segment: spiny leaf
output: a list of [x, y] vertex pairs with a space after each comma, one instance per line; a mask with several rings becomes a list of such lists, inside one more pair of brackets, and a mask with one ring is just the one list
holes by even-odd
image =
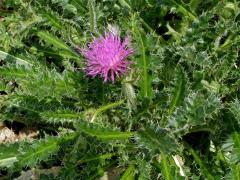
[[89, 0], [88, 2], [88, 6], [90, 18], [90, 28], [91, 32], [96, 33], [97, 33], [97, 24], [96, 20], [97, 22], [96, 17], [95, 2], [95, 0]]
[[189, 4], [190, 4], [190, 7], [193, 12], [195, 12], [198, 6], [201, 2], [201, 0], [191, 0]]
[[0, 75], [4, 77], [6, 79], [10, 80], [14, 79], [16, 80], [20, 79], [25, 78], [28, 76], [30, 76], [28, 75], [34, 71], [25, 70], [27, 69], [23, 67], [16, 68], [18, 67], [12, 66], [14, 67], [10, 67], [6, 66], [7, 67], [0, 67]]
[[138, 134], [137, 140], [141, 148], [147, 148], [149, 151], [154, 153], [162, 151], [163, 152], [167, 154], [176, 151], [178, 146], [177, 145], [175, 141], [169, 132], [165, 129], [163, 129], [157, 126], [153, 126], [153, 125], [150, 127], [145, 127], [140, 130], [137, 134]]
[[128, 104], [129, 109], [134, 110], [136, 110], [137, 106], [136, 108], [137, 104], [137, 99], [136, 94], [134, 90], [133, 85], [130, 83], [126, 82], [121, 86], [123, 86], [123, 90], [125, 94]]
[[217, 93], [219, 92], [220, 87], [219, 83], [218, 83], [215, 81], [211, 81], [211, 83], [207, 82], [209, 81], [202, 80], [201, 82], [205, 88], [212, 92]]
[[225, 140], [224, 144], [222, 146], [222, 150], [224, 154], [226, 159], [228, 160], [229, 164], [234, 165], [238, 163], [240, 158], [240, 134], [238, 133], [235, 133], [231, 134], [227, 140]]
[[139, 167], [140, 165], [139, 170], [139, 175], [138, 180], [146, 180], [151, 179], [151, 172], [152, 168], [151, 170], [152, 167], [149, 161], [148, 163], [146, 160], [142, 160], [139, 164], [140, 164]]
[[[151, 26], [139, 15], [135, 12], [134, 11], [133, 9], [135, 8], [131, 7], [135, 5], [130, 4], [128, 1], [124, 0], [118, 0], [119, 4], [125, 9], [127, 9], [130, 15], [133, 16], [137, 17], [144, 27], [149, 30], [149, 32], [153, 33], [153, 34], [157, 35], [155, 32], [155, 30], [151, 28]], [[138, 0], [137, 2], [139, 2]]]
[[[54, 70], [50, 71], [46, 70], [36, 72], [26, 79], [19, 81], [19, 83], [21, 87], [21, 92], [26, 95], [33, 96], [37, 97], [40, 101], [46, 97], [50, 97], [55, 98], [59, 100], [64, 96], [77, 98], [77, 92], [75, 88], [74, 82], [68, 75], [70, 74], [65, 73], [61, 74], [57, 72]], [[37, 89], [35, 88], [38, 87]]]
[[15, 162], [17, 162], [17, 157], [15, 156], [12, 157], [0, 159], [0, 168], [3, 167], [4, 168], [5, 167], [9, 168], [12, 167]]
[[48, 22], [58, 29], [61, 29], [63, 27], [61, 23], [56, 16], [50, 13], [46, 12], [45, 13], [44, 11], [43, 16], [47, 18]]
[[122, 6], [130, 10], [132, 10], [131, 6], [128, 4], [129, 3], [124, 0], [118, 0], [121, 5]]
[[167, 0], [163, 1], [167, 3], [168, 4], [169, 4], [173, 6], [176, 6], [178, 10], [178, 11], [185, 15], [185, 16], [190, 18], [190, 19], [194, 21], [195, 20], [197, 19], [194, 14], [185, 7], [184, 4], [181, 4], [174, 0]]
[[71, 49], [67, 44], [66, 46], [66, 43], [55, 36], [49, 33], [49, 32], [44, 31], [41, 31], [37, 32], [37, 35], [42, 39], [48, 43], [51, 44], [57, 48], [62, 49], [67, 51], [73, 55], [76, 55], [74, 56], [78, 57], [78, 54]]
[[45, 111], [40, 113], [41, 118], [47, 122], [50, 123], [57, 124], [61, 123], [62, 124], [68, 123], [72, 123], [76, 121], [83, 116], [82, 115], [82, 114], [76, 112], [71, 110], [66, 109], [60, 110], [62, 109], [59, 109], [55, 111]]
[[181, 67], [178, 67], [176, 71], [176, 73], [174, 85], [173, 95], [170, 105], [169, 110], [169, 114], [173, 114], [172, 113], [175, 109], [176, 107], [180, 105], [184, 98], [186, 89], [186, 83], [187, 83], [186, 79], [186, 75], [182, 69]]
[[203, 161], [202, 161], [197, 153], [198, 152], [196, 152], [192, 149], [190, 147], [190, 151], [193, 156], [195, 160], [198, 164], [199, 165], [201, 170], [202, 170], [202, 174], [206, 177], [211, 180], [212, 180], [216, 179], [214, 177], [210, 172]]
[[78, 123], [76, 123], [76, 128], [78, 128], [80, 132], [81, 131], [91, 136], [95, 136], [97, 138], [105, 140], [114, 140], [127, 139], [133, 136], [135, 134], [132, 132], [123, 132], [115, 130], [115, 131], [111, 129], [101, 127], [92, 123], [89, 123], [82, 121]]
[[78, 10], [79, 14], [80, 14], [86, 11], [86, 8], [81, 0], [71, 0], [70, 3], [75, 6]]
[[42, 161], [47, 161], [51, 155], [56, 154], [58, 151], [60, 147], [60, 143], [63, 141], [67, 141], [74, 138], [76, 134], [74, 133], [71, 134], [58, 137], [48, 137], [44, 139], [34, 141], [31, 146], [28, 146], [22, 149], [20, 154], [17, 156], [17, 160], [18, 160], [15, 164], [18, 168], [27, 167], [33, 167], [37, 164]]
[[120, 100], [120, 101], [108, 104], [101, 107], [95, 111], [91, 119], [91, 122], [93, 122], [98, 115], [107, 110], [118, 106], [124, 103], [124, 100]]
[[238, 122], [240, 126], [240, 102], [237, 98], [235, 101], [231, 103], [229, 108], [232, 113], [237, 121], [238, 121]]
[[8, 167], [8, 168], [12, 166], [17, 160], [17, 156], [19, 152], [18, 151], [20, 144], [18, 143], [13, 143], [15, 144], [10, 144], [4, 145], [6, 144], [1, 144], [0, 149], [0, 168], [3, 167]]
[[0, 58], [8, 62], [13, 63], [14, 63], [18, 66], [25, 66], [26, 68], [30, 68], [32, 65], [33, 64], [29, 62], [20, 58], [14, 56], [9, 54], [10, 53], [5, 52], [0, 50]]
[[115, 155], [112, 153], [108, 153], [106, 154], [100, 155], [92, 157], [86, 158], [85, 156], [85, 158], [78, 161], [77, 164], [85, 163], [98, 160], [102, 160], [109, 159], [113, 156]]
[[224, 178], [231, 180], [229, 179], [233, 180], [237, 180], [240, 179], [240, 164], [234, 164], [236, 165], [232, 165], [230, 173]]
[[141, 54], [141, 56], [139, 64], [140, 66], [142, 79], [140, 83], [141, 87], [141, 92], [142, 98], [148, 98], [150, 101], [152, 98], [152, 80], [150, 75], [148, 71], [149, 71], [149, 59], [146, 55], [146, 47], [144, 40], [144, 36], [143, 36], [141, 31], [136, 27], [134, 27], [134, 35], [136, 39], [137, 39], [140, 46]]
[[175, 179], [184, 180], [185, 178], [186, 177], [180, 176], [180, 172], [178, 166], [177, 166], [175, 161], [173, 160], [172, 156], [168, 155], [163, 152], [161, 152], [159, 160], [160, 162], [157, 160], [154, 161], [153, 164], [161, 174], [164, 179], [169, 180]]
[[49, 156], [50, 156], [56, 153], [59, 149], [58, 142], [56, 138], [49, 137], [46, 139], [44, 139], [37, 142], [34, 142], [32, 146], [29, 146], [27, 150], [25, 148], [22, 153], [23, 154], [18, 155], [17, 158], [18, 159], [17, 166], [22, 167], [34, 167], [38, 162], [48, 160]]
[[[215, 94], [210, 94], [206, 97], [203, 95], [199, 93], [190, 93], [187, 98], [185, 98], [184, 102], [182, 107], [177, 109], [176, 110], [173, 114], [173, 115], [169, 122], [169, 126], [180, 129], [182, 128], [186, 128], [193, 127], [199, 125], [208, 125], [208, 123], [212, 120], [214, 116], [218, 114], [218, 113], [222, 107], [220, 100]], [[210, 132], [213, 132], [214, 128], [212, 127], [210, 128], [205, 128], [207, 129], [205, 130], [209, 129]]]
[[58, 109], [61, 108], [61, 103], [59, 103], [56, 99], [46, 98], [39, 101], [36, 97], [22, 94], [18, 93], [20, 94], [14, 94], [10, 96], [8, 96], [8, 98], [5, 102], [6, 105], [10, 108], [14, 106], [15, 107], [21, 107], [25, 109], [31, 109], [32, 111], [41, 112], [48, 111], [52, 110], [53, 111]]

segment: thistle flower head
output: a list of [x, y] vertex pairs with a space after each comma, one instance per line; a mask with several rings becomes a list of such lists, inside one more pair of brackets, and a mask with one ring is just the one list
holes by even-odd
[[133, 49], [129, 47], [129, 39], [128, 35], [124, 40], [121, 40], [120, 36], [118, 31], [117, 30], [113, 32], [106, 32], [105, 35], [98, 38], [94, 38], [94, 39], [89, 45], [87, 48], [80, 50], [82, 51], [82, 55], [86, 58], [86, 73], [90, 76], [94, 77], [98, 75], [104, 79], [104, 82], [109, 81], [107, 80], [114, 82], [117, 75], [117, 77], [126, 73], [126, 72], [129, 68], [130, 62], [125, 59], [129, 56], [129, 55], [133, 53]]

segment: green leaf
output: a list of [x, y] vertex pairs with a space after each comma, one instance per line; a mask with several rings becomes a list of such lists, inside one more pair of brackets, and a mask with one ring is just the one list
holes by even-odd
[[235, 99], [235, 102], [234, 100], [231, 104], [230, 102], [229, 108], [231, 112], [234, 116], [240, 126], [240, 101], [237, 99]]
[[191, 0], [189, 4], [190, 5], [190, 9], [194, 12], [198, 9], [197, 8], [201, 2], [201, 0]]
[[175, 76], [174, 87], [173, 94], [169, 109], [169, 114], [171, 115], [177, 106], [181, 105], [181, 104], [185, 97], [185, 94], [187, 86], [186, 87], [187, 83], [186, 75], [181, 67], [178, 67], [176, 70]]
[[25, 148], [21, 154], [17, 156], [18, 161], [17, 164], [18, 167], [33, 167], [38, 163], [41, 161], [45, 161], [48, 160], [49, 156], [50, 156], [56, 153], [59, 149], [57, 138], [49, 137], [48, 138], [33, 142], [33, 144], [26, 149]]
[[92, 157], [86, 158], [85, 156], [85, 158], [78, 161], [77, 164], [77, 165], [83, 163], [85, 163], [93, 161], [100, 160], [111, 159], [112, 155], [113, 156], [115, 155], [112, 153], [106, 153], [108, 154], [104, 154]]
[[45, 111], [40, 113], [41, 118], [44, 120], [49, 123], [56, 124], [62, 124], [71, 123], [75, 122], [82, 117], [82, 114], [79, 113], [71, 110], [65, 109], [59, 109], [55, 111]]
[[125, 171], [121, 177], [120, 180], [134, 180], [135, 178], [135, 166], [133, 165], [129, 165], [129, 166]]
[[169, 163], [167, 157], [164, 153], [161, 153], [161, 165], [162, 173], [165, 179], [168, 180], [172, 180], [173, 176], [172, 178], [171, 171], [171, 166], [170, 168]]
[[18, 168], [27, 167], [32, 167], [36, 166], [39, 162], [44, 161], [48, 161], [50, 156], [51, 156], [57, 153], [60, 147], [60, 144], [65, 141], [65, 142], [70, 140], [74, 138], [76, 136], [76, 133], [55, 137], [50, 137], [50, 136], [44, 139], [37, 140], [33, 141], [32, 145], [27, 146], [21, 150], [21, 153], [17, 156], [17, 160], [18, 160], [15, 164]]
[[162, 176], [165, 180], [170, 179], [170, 180], [175, 179], [184, 180], [186, 176], [185, 176], [183, 172], [181, 175], [180, 170], [181, 169], [177, 166], [176, 162], [171, 155], [166, 155], [165, 153], [161, 152], [159, 159], [160, 160], [156, 159], [153, 161], [153, 165], [156, 169]]
[[153, 126], [153, 125], [150, 127], [145, 127], [137, 133], [138, 137], [137, 138], [138, 143], [140, 147], [147, 148], [149, 151], [154, 153], [162, 151], [163, 152], [167, 154], [171, 153], [177, 150], [178, 147], [174, 139], [170, 133], [165, 129], [163, 129], [157, 126]]
[[43, 15], [47, 19], [49, 23], [58, 29], [64, 28], [63, 27], [61, 23], [56, 16], [47, 12], [44, 12]]
[[22, 66], [18, 68], [14, 66], [12, 67], [4, 66], [6, 67], [0, 67], [0, 75], [4, 77], [5, 79], [10, 80], [14, 79], [16, 80], [26, 78], [34, 71], [25, 70], [27, 69], [23, 67]]
[[9, 157], [11, 158], [6, 158], [0, 159], [0, 168], [3, 167], [7, 167], [8, 168], [12, 167], [15, 162], [17, 162], [17, 157]]
[[211, 81], [211, 83], [207, 82], [209, 81], [202, 80], [201, 82], [205, 88], [212, 92], [217, 93], [219, 92], [220, 88], [220, 84], [215, 81]]
[[[199, 93], [189, 93], [188, 97], [186, 97], [182, 106], [175, 110], [175, 111], [169, 121], [169, 126], [172, 127], [176, 128], [176, 131], [184, 133], [185, 130], [189, 130], [190, 127], [199, 126], [203, 126], [206, 132], [207, 131], [208, 131], [212, 133], [214, 132], [214, 124], [217, 126], [217, 124], [216, 123], [209, 125], [211, 124], [210, 123], [219, 112], [222, 107], [220, 100], [217, 95], [213, 94], [209, 94], [206, 96], [198, 92]], [[210, 125], [211, 127], [207, 127]]]
[[53, 111], [58, 109], [61, 108], [61, 105], [56, 99], [46, 98], [40, 101], [35, 97], [26, 95], [16, 94], [12, 94], [14, 95], [8, 96], [6, 103], [6, 104], [9, 108], [13, 106], [15, 107], [19, 107], [27, 110], [39, 113], [41, 112], [48, 111], [52, 110]]
[[226, 176], [226, 179], [239, 180], [240, 178], [240, 164], [236, 164], [232, 166], [230, 174], [227, 178]]
[[33, 96], [37, 97], [40, 101], [46, 97], [50, 97], [55, 98], [60, 101], [64, 96], [73, 98], [78, 98], [78, 95], [77, 90], [75, 87], [75, 83], [68, 73], [64, 72], [61, 74], [59, 73], [55, 70], [50, 71], [46, 69], [42, 69], [42, 72], [41, 69], [27, 77], [27, 79], [23, 79], [19, 80], [19, 84], [21, 88], [21, 92], [26, 95]]
[[165, 2], [172, 5], [172, 6], [176, 6], [179, 12], [180, 12], [187, 17], [188, 17], [193, 21], [197, 19], [197, 17], [194, 17], [196, 16], [183, 5], [185, 4], [181, 4], [174, 0], [165, 0]]
[[233, 133], [232, 138], [233, 138], [234, 146], [233, 144], [233, 148], [232, 159], [231, 157], [233, 163], [234, 162], [239, 162], [240, 156], [240, 133]]
[[143, 33], [136, 27], [134, 27], [134, 35], [138, 42], [140, 47], [141, 55], [140, 62], [138, 62], [139, 66], [140, 66], [141, 74], [141, 80], [140, 84], [141, 88], [141, 94], [142, 98], [147, 98], [150, 100], [152, 100], [152, 79], [148, 71], [149, 71], [149, 59], [146, 54], [145, 39], [143, 38], [147, 35], [143, 35]]
[[124, 82], [122, 85], [123, 91], [126, 97], [129, 109], [132, 110], [136, 110], [137, 106], [137, 99], [136, 94], [134, 88], [132, 84], [127, 82]]
[[124, 103], [124, 100], [120, 100], [120, 101], [108, 104], [101, 107], [95, 111], [91, 119], [91, 122], [93, 122], [98, 115], [107, 110], [118, 106]]
[[79, 14], [83, 15], [81, 14], [85, 12], [86, 12], [86, 7], [84, 5], [82, 0], [71, 0], [70, 3], [75, 6], [78, 10]]
[[133, 136], [135, 134], [132, 132], [123, 132], [115, 130], [110, 129], [108, 128], [104, 128], [98, 125], [91, 123], [89, 123], [82, 121], [78, 123], [76, 123], [76, 128], [78, 128], [80, 132], [81, 131], [91, 136], [93, 136], [100, 139], [105, 140], [121, 140], [127, 139]]
[[224, 156], [230, 165], [234, 165], [233, 166], [239, 162], [240, 156], [240, 133], [234, 132], [236, 133], [232, 133], [230, 137], [226, 140], [222, 146], [222, 150], [224, 154]]
[[152, 168], [151, 163], [146, 161], [147, 160], [143, 160], [140, 162], [138, 163], [140, 164], [138, 168], [139, 170], [139, 175], [138, 180], [147, 180], [151, 179], [151, 173], [152, 169], [150, 168]]
[[37, 35], [42, 39], [48, 43], [51, 44], [57, 48], [60, 49], [68, 51], [68, 52], [77, 57], [80, 56], [75, 52], [67, 45], [66, 44], [66, 43], [55, 36], [46, 31], [40, 31], [36, 33], [38, 34]]
[[10, 168], [17, 160], [18, 150], [20, 146], [20, 144], [19, 143], [16, 143], [12, 144], [1, 144], [0, 149], [0, 169], [1, 167], [5, 167]]
[[190, 147], [190, 151], [198, 165], [199, 165], [203, 175], [206, 177], [207, 177], [207, 179], [212, 180], [216, 179], [214, 177], [210, 172], [203, 161], [201, 159], [197, 153], [198, 152], [196, 152], [192, 149]]
[[33, 64], [27, 61], [22, 59], [9, 54], [10, 53], [5, 52], [0, 50], [0, 59], [2, 59], [8, 62], [16, 64], [18, 66], [25, 66], [26, 68], [30, 68]]
[[132, 10], [131, 6], [129, 5], [127, 1], [123, 0], [118, 0], [122, 7], [124, 7], [128, 9], [128, 10]]
[[90, 20], [90, 30], [92, 33], [96, 33], [97, 35], [97, 22], [96, 15], [96, 11], [95, 4], [96, 6], [95, 0], [88, 0], [88, 5]]

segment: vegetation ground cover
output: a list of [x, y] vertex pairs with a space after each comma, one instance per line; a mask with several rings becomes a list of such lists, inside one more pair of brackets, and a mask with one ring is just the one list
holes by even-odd
[[[0, 146], [0, 179], [25, 178], [30, 175], [40, 179], [95, 179], [102, 178], [127, 180], [136, 179], [240, 179], [240, 59], [239, 55], [240, 45], [240, 3], [236, 0], [40, 0], [36, 1], [26, 0], [2, 0], [0, 4]], [[119, 44], [124, 43], [124, 37], [130, 38], [124, 49], [130, 48], [129, 53], [123, 59], [129, 62], [127, 71], [118, 71], [119, 66], [115, 68], [113, 79], [111, 75], [113, 68], [101, 75], [95, 60], [91, 65], [95, 70], [86, 72], [86, 64], [91, 57], [83, 53], [83, 49], [91, 46], [91, 42], [102, 37], [106, 33], [113, 33], [117, 28], [120, 36]], [[102, 61], [115, 62], [115, 58], [110, 58], [100, 52]], [[101, 57], [97, 52], [94, 56]]]

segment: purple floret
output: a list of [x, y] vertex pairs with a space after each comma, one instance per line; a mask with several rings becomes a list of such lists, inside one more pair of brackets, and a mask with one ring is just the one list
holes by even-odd
[[82, 54], [86, 59], [86, 73], [90, 76], [94, 77], [98, 75], [102, 77], [104, 81], [105, 82], [109, 80], [113, 82], [115, 81], [115, 78], [126, 73], [129, 68], [130, 63], [131, 62], [126, 60], [127, 57], [133, 53], [133, 49], [129, 47], [129, 37], [126, 37], [122, 42], [118, 33], [114, 33], [108, 32], [110, 33], [105, 33], [105, 35], [100, 37], [93, 40], [88, 47], [89, 48], [82, 49]]

